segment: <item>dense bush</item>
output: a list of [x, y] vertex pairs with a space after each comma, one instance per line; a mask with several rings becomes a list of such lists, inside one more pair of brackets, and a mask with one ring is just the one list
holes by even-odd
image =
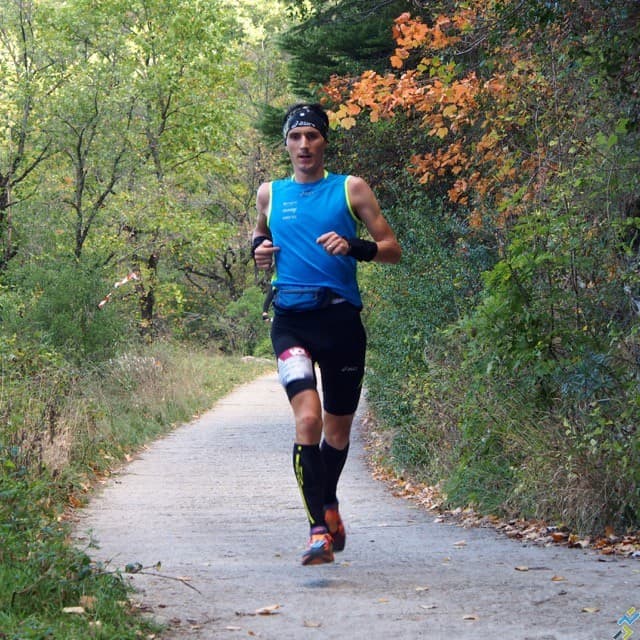
[[[639, 102], [637, 93], [639, 40], [637, 3], [622, 0], [606, 4], [560, 2], [513, 12], [513, 3], [429, 4], [421, 22], [412, 22], [406, 13], [395, 25], [399, 43], [392, 69], [385, 77], [333, 80], [327, 95], [341, 95], [350, 107], [343, 109], [345, 154], [363, 142], [372, 158], [381, 150], [379, 169], [370, 160], [364, 164], [372, 182], [383, 189], [383, 203], [405, 249], [402, 265], [366, 280], [372, 332], [367, 384], [371, 402], [392, 434], [391, 459], [396, 468], [443, 486], [450, 505], [474, 505], [481, 510], [546, 518], [586, 532], [640, 527], [640, 452], [638, 386], [640, 361], [638, 357], [640, 184], [638, 176]], [[393, 192], [407, 166], [420, 179]], [[365, 114], [388, 120], [372, 127]], [[467, 45], [466, 55], [459, 55], [461, 41]], [[395, 160], [389, 149], [398, 141]], [[346, 122], [357, 112], [357, 125]], [[429, 201], [443, 202], [435, 211]], [[385, 134], [376, 142], [375, 129]]]

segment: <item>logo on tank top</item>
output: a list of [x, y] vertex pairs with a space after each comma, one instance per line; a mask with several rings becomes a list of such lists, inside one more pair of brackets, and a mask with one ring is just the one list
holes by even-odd
[[282, 215], [281, 220], [292, 220], [297, 218], [297, 201], [289, 201], [283, 202], [282, 209]]

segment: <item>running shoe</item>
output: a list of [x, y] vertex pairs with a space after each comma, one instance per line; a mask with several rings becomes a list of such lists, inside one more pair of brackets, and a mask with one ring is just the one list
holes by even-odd
[[308, 546], [302, 557], [302, 565], [313, 565], [329, 563], [334, 561], [332, 536], [328, 532], [324, 531], [311, 534]]
[[325, 509], [325, 523], [333, 540], [333, 550], [338, 553], [344, 549], [346, 541], [346, 531], [339, 512], [337, 504], [326, 508]]

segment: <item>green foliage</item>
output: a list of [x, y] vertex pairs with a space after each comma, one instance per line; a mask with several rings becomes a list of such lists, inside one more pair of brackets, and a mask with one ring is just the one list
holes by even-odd
[[[58, 518], [61, 506], [66, 498], [64, 478], [44, 472], [35, 475], [26, 465], [19, 446], [0, 445], [0, 580], [0, 628], [11, 637], [29, 639], [49, 637], [82, 638], [91, 636], [91, 626], [96, 620], [108, 637], [135, 638], [137, 630], [154, 630], [154, 625], [126, 615], [121, 602], [126, 601], [129, 589], [118, 574], [111, 574], [92, 564], [88, 555], [68, 544], [69, 525]], [[77, 606], [88, 602], [87, 615], [63, 616], [62, 609], [68, 606]]]
[[314, 2], [314, 9], [301, 24], [293, 27], [281, 37], [281, 48], [290, 55], [289, 75], [293, 90], [296, 95], [312, 98], [317, 87], [327, 81], [331, 74], [346, 75], [355, 74], [370, 68], [381, 70], [387, 65], [394, 46], [391, 34], [391, 24], [394, 17], [411, 8], [412, 3], [402, 0], [386, 2], [372, 12], [369, 0], [344, 0], [338, 3], [325, 1]]
[[42, 259], [38, 262], [12, 271], [8, 276], [14, 281], [9, 294], [3, 297], [2, 319], [4, 335], [20, 334], [22, 343], [27, 345], [30, 340], [44, 348], [58, 352], [71, 361], [80, 362], [86, 359], [100, 360], [113, 355], [119, 346], [132, 338], [132, 327], [109, 306], [98, 310], [98, 303], [111, 289], [111, 283], [107, 283], [99, 270], [88, 268], [72, 260], [67, 262]]
[[370, 350], [366, 385], [370, 392], [370, 402], [379, 412], [385, 422], [398, 431], [391, 450], [401, 468], [421, 469], [433, 477], [426, 467], [431, 451], [429, 444], [431, 440], [422, 411], [424, 398], [428, 391], [428, 363], [425, 356], [436, 336], [438, 328], [457, 320], [475, 298], [479, 288], [478, 274], [491, 264], [492, 255], [489, 249], [473, 239], [466, 228], [445, 215], [439, 202], [430, 200], [426, 194], [403, 196], [399, 189], [395, 205], [385, 212], [403, 248], [402, 263], [391, 268], [376, 267], [362, 277]]
[[214, 345], [223, 352], [230, 354], [261, 356], [271, 355], [269, 324], [262, 319], [262, 311], [266, 293], [259, 287], [254, 285], [243, 290], [237, 299], [209, 300], [205, 297], [199, 300], [192, 296], [185, 301], [185, 313], [181, 321], [184, 325], [182, 339], [197, 344]]
[[[88, 325], [117, 314], [123, 327], [138, 324], [148, 337], [186, 330], [182, 315], [203, 298], [217, 298], [216, 312], [238, 297], [251, 269], [246, 243], [255, 188], [271, 161], [271, 152], [258, 142], [253, 127], [262, 101], [269, 100], [286, 85], [280, 73], [284, 63], [274, 49], [272, 32], [285, 27], [281, 2], [217, 2], [195, 3], [186, 0], [94, 3], [74, 0], [59, 7], [54, 3], [7, 3], [0, 9], [1, 59], [4, 81], [0, 94], [3, 116], [0, 126], [0, 264], [8, 288], [17, 285], [31, 310], [42, 291], [27, 288], [43, 278], [33, 273], [45, 266], [74, 281], [73, 287], [89, 289], [96, 284], [91, 265], [100, 265], [100, 272], [111, 284], [97, 286], [94, 294], [109, 292], [112, 285], [134, 270], [139, 274], [134, 296], [124, 303], [121, 295], [93, 319], [86, 310], [75, 316]], [[66, 322], [60, 306], [78, 310], [58, 293], [57, 300], [39, 300], [46, 340], [56, 345], [89, 342], [82, 349], [99, 351], [104, 345], [92, 345], [86, 329]], [[65, 265], [72, 254], [80, 265], [77, 273]], [[33, 262], [43, 254], [47, 259], [34, 269]], [[46, 307], [56, 314], [49, 320]]]
[[238, 300], [230, 303], [225, 310], [217, 325], [217, 332], [221, 333], [223, 344], [228, 345], [232, 352], [248, 355], [267, 356], [272, 354], [269, 337], [269, 324], [262, 319], [262, 311], [265, 294], [259, 287], [251, 287], [246, 289]]
[[[156, 343], [151, 350], [123, 353], [110, 360], [60, 373], [66, 367], [58, 355], [45, 353], [29, 354], [14, 339], [4, 341], [1, 346], [3, 384], [0, 388], [0, 611], [0, 629], [10, 637], [23, 639], [60, 638], [80, 640], [94, 636], [127, 640], [158, 631], [155, 624], [137, 616], [128, 604], [129, 589], [118, 568], [91, 563], [90, 548], [81, 550], [70, 544], [68, 522], [62, 515], [70, 500], [77, 507], [96, 473], [107, 470], [150, 439], [207, 408], [235, 386], [265, 371], [271, 365], [259, 360], [239, 361]], [[84, 607], [83, 615], [63, 614], [63, 607]]]
[[[357, 166], [375, 187], [406, 251], [401, 266], [386, 270], [380, 281], [365, 276], [371, 333], [368, 383], [370, 401], [394, 436], [390, 450], [396, 467], [443, 485], [453, 506], [472, 503], [483, 510], [553, 519], [585, 532], [640, 526], [638, 404], [638, 228], [640, 193], [638, 178], [638, 48], [637, 2], [536, 3], [491, 3], [491, 30], [481, 21], [465, 37], [465, 54], [454, 57], [461, 73], [474, 71], [478, 78], [502, 69], [512, 74], [536, 73], [535, 91], [507, 95], [495, 117], [513, 159], [532, 159], [498, 208], [493, 189], [476, 192], [474, 206], [485, 210], [471, 232], [458, 222], [467, 212], [448, 202], [439, 223], [406, 205], [420, 188], [416, 184], [404, 186], [398, 174], [412, 153], [432, 152], [434, 144], [409, 109], [381, 124], [362, 123], [331, 138], [337, 146], [332, 156], [342, 167]], [[458, 178], [433, 165], [436, 178], [424, 201], [438, 201]], [[473, 123], [457, 139], [474, 158], [486, 129]], [[452, 15], [463, 3], [437, 3], [429, 8]], [[488, 228], [490, 218], [502, 226]], [[359, 69], [355, 58], [349, 70]]]

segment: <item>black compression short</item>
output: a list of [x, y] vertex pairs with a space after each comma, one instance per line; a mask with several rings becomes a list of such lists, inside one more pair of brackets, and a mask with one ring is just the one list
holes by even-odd
[[[319, 310], [276, 314], [272, 323], [271, 338], [276, 358], [292, 347], [302, 347], [310, 354], [312, 361], [318, 365], [321, 373], [324, 409], [335, 415], [347, 415], [355, 412], [359, 402], [364, 372], [366, 344], [366, 334], [357, 308], [347, 302], [340, 302]], [[304, 389], [316, 389], [315, 374], [312, 378], [308, 376], [288, 382], [286, 389], [289, 399]]]

